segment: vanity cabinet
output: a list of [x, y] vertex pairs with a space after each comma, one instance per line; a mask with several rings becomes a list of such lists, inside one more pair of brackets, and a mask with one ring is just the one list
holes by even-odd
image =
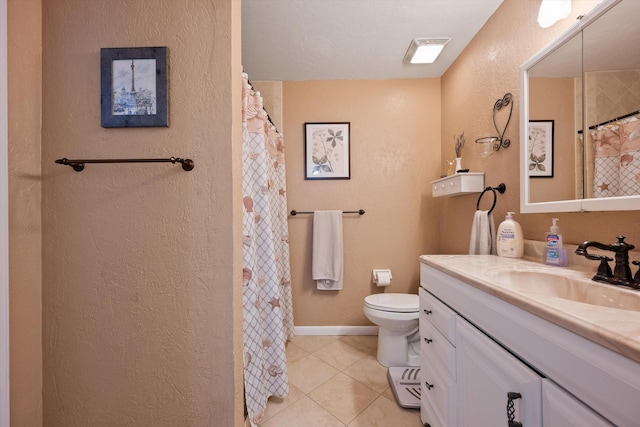
[[422, 288], [419, 291], [420, 309], [419, 324], [421, 347], [421, 419], [424, 424], [433, 427], [456, 426], [456, 353], [454, 345], [456, 338], [456, 313]]
[[[462, 281], [421, 262], [420, 316], [422, 391], [421, 420], [431, 427], [464, 427], [507, 426], [510, 419], [522, 423], [523, 427], [612, 426], [628, 427], [637, 426], [639, 418], [640, 374], [637, 363]], [[512, 416], [506, 411], [509, 406], [514, 407]]]
[[458, 426], [462, 427], [507, 426], [509, 421], [521, 422], [525, 427], [540, 427], [542, 423], [541, 385], [542, 377], [462, 318], [457, 318], [457, 343], [456, 347], [458, 364], [457, 399], [459, 407]]
[[545, 379], [542, 383], [543, 415], [543, 425], [548, 426], [578, 426], [601, 427], [612, 427], [613, 425], [587, 407], [549, 380]]

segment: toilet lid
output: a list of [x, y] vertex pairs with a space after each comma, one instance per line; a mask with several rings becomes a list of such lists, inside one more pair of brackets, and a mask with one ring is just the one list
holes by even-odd
[[376, 294], [365, 297], [365, 305], [366, 305], [374, 309], [393, 312], [401, 312], [405, 313], [410, 312], [419, 312], [419, 298], [417, 294], [382, 293], [380, 294]]

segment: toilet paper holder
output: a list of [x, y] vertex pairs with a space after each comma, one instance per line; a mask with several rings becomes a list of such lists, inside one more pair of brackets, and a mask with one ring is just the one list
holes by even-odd
[[392, 278], [391, 269], [374, 269], [372, 274], [373, 278], [373, 283], [379, 286], [388, 286]]

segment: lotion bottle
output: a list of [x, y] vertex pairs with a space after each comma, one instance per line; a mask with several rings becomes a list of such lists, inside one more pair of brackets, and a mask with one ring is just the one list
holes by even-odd
[[549, 232], [546, 233], [545, 238], [545, 243], [544, 260], [545, 264], [559, 266], [566, 266], [567, 262], [566, 251], [563, 247], [562, 235], [557, 224], [558, 218], [552, 218], [552, 225]]
[[499, 226], [497, 232], [497, 256], [516, 258], [522, 258], [524, 251], [524, 241], [522, 231], [520, 224], [513, 219], [514, 212], [508, 212], [503, 222]]

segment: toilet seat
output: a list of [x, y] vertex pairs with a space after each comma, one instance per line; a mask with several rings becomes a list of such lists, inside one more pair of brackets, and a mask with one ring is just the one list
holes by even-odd
[[417, 313], [419, 310], [419, 298], [417, 294], [384, 293], [376, 294], [365, 297], [365, 306], [366, 306], [372, 309], [390, 312], [403, 313]]

